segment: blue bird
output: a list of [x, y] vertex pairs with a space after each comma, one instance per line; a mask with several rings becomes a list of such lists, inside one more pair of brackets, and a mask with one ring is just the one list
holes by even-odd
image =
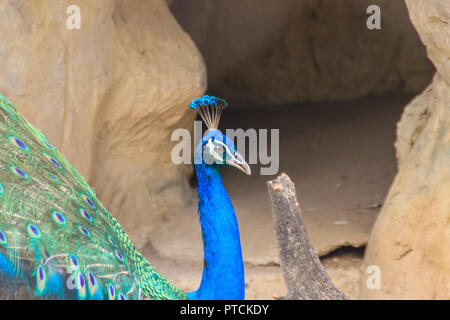
[[222, 109], [227, 105], [225, 101], [214, 97], [205, 96], [199, 99], [194, 100], [190, 107], [198, 109], [201, 116], [208, 127], [208, 131], [203, 137], [195, 152], [195, 169], [198, 182], [197, 190], [199, 199], [198, 210], [202, 232], [204, 252], [204, 262], [202, 280], [198, 290], [188, 293], [188, 299], [245, 299], [245, 291], [244, 272], [239, 231], [235, 213], [229, 197], [223, 185], [219, 169], [220, 166], [231, 166], [237, 168], [250, 176], [251, 171], [249, 166], [241, 155], [237, 152], [233, 142], [217, 128]]

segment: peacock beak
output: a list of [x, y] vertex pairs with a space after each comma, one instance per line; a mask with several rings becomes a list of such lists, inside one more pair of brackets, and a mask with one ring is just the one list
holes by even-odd
[[249, 165], [241, 155], [237, 152], [235, 152], [231, 159], [227, 160], [226, 161], [227, 164], [237, 168], [243, 172], [248, 175], [251, 175], [251, 170]]

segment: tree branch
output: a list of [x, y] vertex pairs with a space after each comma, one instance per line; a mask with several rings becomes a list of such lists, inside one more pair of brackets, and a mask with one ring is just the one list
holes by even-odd
[[318, 256], [314, 251], [305, 227], [296, 195], [295, 185], [286, 174], [282, 174], [274, 180], [266, 182], [272, 207], [272, 211], [276, 234], [279, 246], [281, 268], [288, 292], [287, 299], [298, 300], [312, 299], [317, 300], [335, 300], [348, 299], [333, 283], [321, 264]]

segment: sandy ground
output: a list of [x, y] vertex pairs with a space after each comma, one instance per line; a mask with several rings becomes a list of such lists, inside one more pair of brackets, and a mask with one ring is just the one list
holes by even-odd
[[[222, 124], [223, 128], [280, 128], [280, 172], [286, 172], [296, 184], [297, 193], [307, 228], [313, 244], [330, 276], [343, 291], [352, 298], [358, 298], [359, 270], [364, 250], [351, 247], [363, 247], [367, 242], [371, 228], [396, 172], [395, 151], [393, 145], [395, 138], [395, 125], [410, 97], [390, 97], [386, 98], [371, 98], [348, 102], [313, 103], [294, 106], [266, 108], [230, 108], [224, 112]], [[222, 169], [223, 179], [236, 211], [240, 228], [246, 272], [247, 299], [270, 299], [285, 295], [286, 291], [279, 267], [277, 247], [273, 230], [271, 212], [265, 183], [276, 176], [260, 176], [258, 165], [252, 165], [253, 176], [248, 177], [231, 168]], [[202, 267], [202, 245], [195, 200], [192, 205], [163, 215], [151, 236], [144, 253], [158, 270], [177, 285], [186, 290], [194, 290], [199, 285]]]

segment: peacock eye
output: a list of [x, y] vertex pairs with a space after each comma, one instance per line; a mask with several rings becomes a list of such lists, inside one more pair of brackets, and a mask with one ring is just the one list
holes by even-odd
[[219, 154], [222, 154], [224, 151], [224, 147], [221, 145], [217, 145], [214, 147], [214, 151]]

